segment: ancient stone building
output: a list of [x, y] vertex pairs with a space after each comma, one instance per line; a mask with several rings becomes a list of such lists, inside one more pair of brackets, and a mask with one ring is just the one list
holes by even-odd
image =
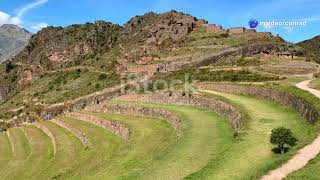
[[234, 27], [236, 28], [231, 28], [227, 30], [228, 33], [232, 35], [233, 34], [238, 34], [245, 33], [246, 29], [247, 28], [241, 27]]
[[226, 32], [226, 31], [222, 26], [218, 26], [214, 24], [202, 24], [201, 26], [205, 28], [208, 32], [212, 33], [221, 32]]

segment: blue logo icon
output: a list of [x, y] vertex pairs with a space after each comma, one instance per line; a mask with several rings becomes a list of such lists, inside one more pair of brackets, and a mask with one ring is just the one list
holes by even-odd
[[259, 22], [255, 19], [251, 19], [248, 24], [249, 24], [250, 28], [256, 28], [258, 26]]

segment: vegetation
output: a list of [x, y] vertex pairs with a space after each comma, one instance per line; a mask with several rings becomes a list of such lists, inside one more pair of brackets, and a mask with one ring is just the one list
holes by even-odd
[[[195, 173], [189, 176], [188, 179], [257, 179], [271, 170], [286, 162], [292, 156], [301, 148], [313, 141], [317, 134], [319, 127], [314, 127], [304, 120], [292, 109], [272, 102], [245, 96], [221, 93], [209, 91], [209, 93], [221, 96], [231, 102], [239, 108], [246, 114], [244, 123], [240, 134], [231, 145], [229, 144], [219, 156], [209, 161], [207, 166]], [[272, 146], [268, 141], [270, 137], [270, 131], [274, 128], [285, 125], [293, 130], [300, 143], [289, 152], [283, 155], [274, 155], [270, 150]]]
[[208, 68], [203, 68], [199, 69], [187, 69], [178, 71], [164, 78], [164, 79], [169, 81], [172, 80], [180, 80], [184, 82], [186, 78], [191, 81], [193, 80], [204, 81], [233, 81], [231, 82], [238, 81], [246, 81], [255, 82], [266, 81], [279, 80], [279, 77], [258, 74], [245, 69], [241, 70], [216, 70]]
[[275, 148], [275, 152], [279, 152], [282, 154], [286, 152], [288, 148], [285, 147], [286, 145], [291, 146], [295, 146], [297, 141], [298, 141], [293, 135], [293, 134], [290, 129], [287, 129], [283, 127], [279, 127], [272, 130], [272, 132], [270, 140], [271, 143], [278, 146], [276, 150]]
[[310, 87], [315, 89], [320, 90], [320, 79], [316, 79], [312, 81], [311, 80]]

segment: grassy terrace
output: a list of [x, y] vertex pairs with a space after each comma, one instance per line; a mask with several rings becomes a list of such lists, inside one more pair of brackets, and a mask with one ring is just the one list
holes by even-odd
[[9, 149], [11, 145], [12, 157], [10, 160], [2, 170], [1, 168], [0, 175], [2, 177], [6, 177], [7, 175], [12, 173], [13, 169], [18, 168], [19, 168], [24, 165], [27, 161], [31, 153], [31, 148], [27, 138], [23, 132], [19, 129], [17, 128], [12, 128], [14, 129], [9, 129], [8, 132], [10, 142], [9, 147]]
[[309, 86], [310, 86], [310, 87], [315, 89], [320, 90], [320, 79], [316, 79], [312, 81], [311, 82]]
[[0, 169], [4, 169], [9, 161], [11, 160], [13, 154], [12, 153], [11, 146], [10, 142], [6, 133], [0, 133], [0, 145], [1, 143], [0, 150]]
[[[275, 103], [250, 97], [237, 95], [213, 92], [211, 91], [214, 95], [219, 95], [238, 106], [248, 114], [241, 134], [237, 139], [235, 143], [231, 144], [228, 149], [217, 158], [212, 160], [207, 166], [200, 171], [190, 176], [190, 179], [196, 179], [200, 178], [209, 179], [256, 179], [271, 170], [285, 162], [301, 148], [312, 141], [316, 135], [318, 128], [315, 127], [309, 124], [303, 119], [291, 108], [285, 107]], [[292, 129], [295, 135], [299, 140], [298, 146], [293, 148], [290, 152], [285, 155], [276, 155], [271, 152], [272, 145], [269, 143], [270, 133], [272, 129], [279, 126], [284, 126]]]
[[23, 157], [28, 161], [23, 162], [25, 163], [17, 164], [13, 167], [15, 168], [10, 169], [5, 177], [5, 179], [22, 179], [26, 177], [31, 177], [35, 174], [40, 170], [47, 166], [49, 162], [52, 157], [53, 151], [50, 139], [39, 129], [34, 126], [25, 126], [24, 129], [26, 136], [28, 136], [28, 140], [30, 148], [30, 154], [26, 157], [28, 158]]
[[167, 179], [180, 179], [190, 174], [199, 170], [208, 163], [208, 161], [214, 157], [216, 157], [223, 151], [223, 147], [233, 141], [232, 131], [231, 128], [226, 120], [214, 113], [208, 111], [186, 106], [150, 104], [139, 103], [138, 105], [153, 107], [165, 108], [171, 111], [177, 112], [182, 118], [184, 134], [179, 140], [169, 146], [162, 152], [155, 157], [153, 161], [145, 165], [143, 171], [133, 173], [132, 175], [128, 175], [127, 178], [134, 177], [140, 179], [160, 178]]
[[[177, 137], [173, 128], [163, 120], [114, 114], [83, 111], [81, 113], [92, 115], [123, 124], [130, 129], [130, 138], [127, 142], [108, 130], [87, 122], [68, 117], [58, 118], [63, 122], [84, 133], [90, 141], [90, 148], [86, 150], [80, 140], [69, 131], [49, 121], [42, 122], [52, 133], [56, 141], [57, 151], [53, 156], [53, 147], [50, 140], [41, 130], [29, 125], [22, 128], [14, 128], [9, 130], [9, 136], [4, 133], [0, 134], [0, 141], [4, 147], [0, 146], [1, 177], [8, 179], [19, 179], [23, 178], [34, 179], [97, 179], [183, 179], [256, 179], [285, 162], [301, 148], [312, 141], [317, 134], [319, 127], [310, 125], [292, 109], [272, 102], [251, 97], [210, 91], [205, 96], [218, 96], [239, 108], [245, 116], [245, 121], [240, 135], [234, 138], [231, 127], [227, 120], [212, 112], [189, 106], [168, 105], [139, 102], [129, 102], [111, 101], [116, 104], [129, 104], [148, 107], [163, 108], [176, 113], [182, 118], [183, 136]], [[279, 126], [284, 126], [291, 129], [299, 141], [298, 146], [293, 148], [286, 155], [278, 155], [271, 152], [272, 146], [269, 142], [270, 133], [272, 129]], [[319, 165], [317, 157], [308, 167], [292, 175], [292, 179], [304, 178], [312, 172], [316, 178]], [[11, 153], [11, 143], [14, 150]], [[3, 167], [2, 162], [8, 164]]]
[[83, 149], [82, 143], [67, 130], [61, 128], [53, 123], [49, 122], [40, 122], [43, 124], [51, 131], [56, 141], [57, 150], [55, 155], [50, 160], [49, 164], [46, 168], [39, 172], [34, 175], [34, 179], [59, 178], [58, 177], [67, 172], [71, 168], [76, 165], [80, 165], [76, 163], [79, 161], [77, 160], [80, 155], [84, 150]]

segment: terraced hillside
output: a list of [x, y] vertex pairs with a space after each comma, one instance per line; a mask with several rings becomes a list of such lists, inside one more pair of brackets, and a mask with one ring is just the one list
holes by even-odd
[[[241, 179], [245, 178], [254, 179], [260, 177], [287, 160], [306, 144], [311, 142], [317, 133], [317, 129], [303, 120], [293, 109], [268, 101], [244, 96], [207, 91], [203, 96], [196, 96], [192, 98], [180, 97], [186, 101], [179, 105], [170, 100], [149, 102], [147, 96], [143, 96], [135, 101], [129, 101], [131, 96], [125, 96], [106, 104], [96, 105], [76, 113], [71, 113], [51, 121], [44, 121], [40, 120], [34, 124], [25, 124], [1, 134], [1, 142], [5, 145], [1, 147], [1, 161], [7, 164], [1, 170], [1, 175], [7, 179], [27, 178], [32, 179], [46, 179], [50, 178], [67, 179], [83, 178], [87, 179], [98, 178], [106, 179], [113, 178], [140, 179], [148, 179], [158, 177], [162, 179], [213, 179]], [[284, 156], [272, 155], [268, 141], [270, 129], [281, 125], [285, 125], [293, 130], [300, 141], [298, 146]], [[240, 134], [234, 137], [234, 130], [228, 121], [228, 117], [223, 117], [216, 111], [192, 104], [196, 99], [201, 97], [214, 104], [223, 99], [241, 112], [243, 123]], [[215, 105], [211, 107], [219, 107]]]
[[[247, 30], [237, 34], [187, 14], [171, 11], [163, 14], [150, 13], [132, 18], [124, 27], [103, 21], [65, 27], [48, 27], [33, 36], [28, 46], [12, 60], [0, 65], [0, 179], [240, 179], [272, 179], [273, 173], [293, 162], [319, 135], [320, 103], [312, 91], [294, 85], [320, 72], [319, 65], [306, 56], [306, 49], [298, 45], [285, 42], [282, 38], [268, 33]], [[282, 126], [290, 129], [298, 140], [298, 144], [284, 154], [273, 153], [269, 135], [273, 129]], [[305, 177], [312, 172], [317, 179], [318, 157], [307, 165], [303, 164], [297, 172], [281, 172], [279, 177], [296, 178]], [[316, 80], [311, 82], [311, 86], [317, 89], [320, 83]]]

